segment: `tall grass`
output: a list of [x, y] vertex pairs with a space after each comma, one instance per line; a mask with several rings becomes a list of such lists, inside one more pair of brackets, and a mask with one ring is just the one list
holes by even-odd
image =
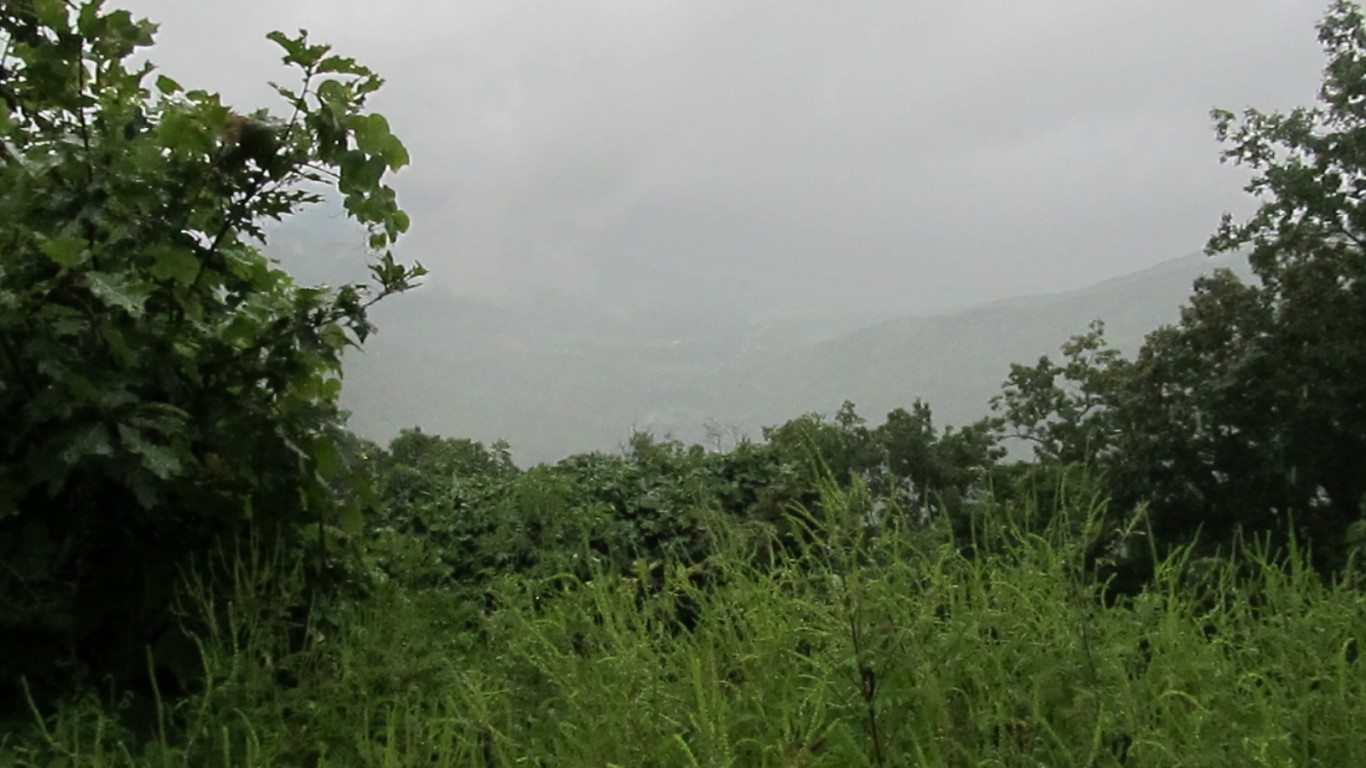
[[[704, 564], [640, 563], [635, 572], [533, 580], [510, 574], [497, 580], [471, 625], [471, 607], [459, 592], [382, 590], [331, 629], [287, 626], [278, 609], [297, 597], [299, 574], [279, 560], [242, 558], [232, 599], [212, 604], [202, 589], [195, 615], [215, 617], [196, 634], [206, 675], [200, 691], [174, 701], [91, 696], [0, 737], [0, 764], [26, 766], [448, 765], [469, 766], [1334, 766], [1366, 765], [1366, 678], [1358, 650], [1366, 640], [1366, 595], [1356, 583], [1323, 583], [1297, 551], [1276, 560], [1254, 541], [1229, 561], [1193, 561], [1182, 551], [1160, 561], [1152, 588], [1128, 601], [1107, 601], [1086, 566], [1101, 502], [1074, 498], [1041, 529], [1010, 521], [1043, 519], [1042, 510], [981, 509], [969, 549], [932, 525], [867, 529], [867, 492], [856, 485], [849, 491], [827, 486], [820, 508], [793, 515], [801, 534], [776, 563], [758, 555], [748, 529], [717, 517], [707, 522], [712, 554]], [[140, 727], [129, 711], [145, 708]]]

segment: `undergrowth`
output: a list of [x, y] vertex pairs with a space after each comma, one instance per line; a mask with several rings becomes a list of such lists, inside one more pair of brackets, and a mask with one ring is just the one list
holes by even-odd
[[187, 615], [206, 617], [193, 632], [204, 674], [189, 696], [93, 694], [0, 731], [0, 764], [20, 766], [858, 766], [1366, 766], [1366, 676], [1357, 655], [1366, 637], [1366, 594], [1350, 575], [1326, 584], [1295, 550], [1276, 558], [1255, 542], [1244, 543], [1239, 558], [1193, 561], [1186, 550], [1160, 559], [1152, 583], [1142, 594], [1115, 600], [1092, 570], [1101, 502], [1075, 498], [1043, 528], [1010, 522], [1038, 518], [1039, 510], [1004, 510], [981, 504], [968, 543], [933, 522], [871, 529], [868, 493], [856, 483], [851, 490], [825, 487], [819, 511], [800, 510], [781, 558], [759, 556], [753, 530], [714, 515], [705, 521], [709, 555], [703, 562], [641, 562], [626, 573], [595, 565], [588, 576], [496, 577], [479, 596], [452, 588], [415, 590], [389, 584], [327, 625], [290, 625], [281, 612], [297, 599], [301, 575], [279, 559], [238, 555], [232, 598], [209, 604], [208, 590], [189, 589]]

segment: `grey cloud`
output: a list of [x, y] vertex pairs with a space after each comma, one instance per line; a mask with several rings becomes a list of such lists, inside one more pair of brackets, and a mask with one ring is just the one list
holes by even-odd
[[552, 286], [575, 290], [682, 290], [691, 271], [698, 286], [765, 294], [781, 305], [822, 300], [911, 312], [1041, 289], [1076, 286], [1198, 249], [1224, 209], [1245, 209], [1239, 173], [1219, 166], [1206, 112], [1212, 106], [1282, 108], [1312, 99], [1320, 63], [1312, 26], [1324, 8], [1309, 2], [1225, 0], [969, 2], [531, 2], [279, 2], [197, 3], [145, 0], [132, 8], [165, 22], [157, 60], [184, 81], [221, 89], [240, 102], [269, 99], [260, 82], [280, 75], [265, 30], [303, 28], [381, 71], [390, 82], [376, 104], [409, 143], [415, 163], [396, 183], [416, 222], [406, 251], [434, 268], [436, 283], [459, 290], [495, 293]]

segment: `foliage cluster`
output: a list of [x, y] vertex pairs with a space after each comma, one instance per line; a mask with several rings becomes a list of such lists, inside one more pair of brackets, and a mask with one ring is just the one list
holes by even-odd
[[[365, 309], [379, 297], [408, 288], [422, 271], [397, 265], [387, 248], [409, 224], [382, 175], [408, 162], [402, 145], [364, 104], [382, 81], [368, 69], [300, 37], [272, 36], [301, 77], [298, 89], [277, 87], [290, 116], [236, 112], [212, 93], [187, 89], [132, 57], [151, 41], [155, 26], [96, 1], [18, 0], [0, 8], [0, 422], [0, 700], [21, 673], [34, 685], [57, 690], [143, 673], [145, 646], [173, 628], [166, 610], [179, 569], [248, 529], [297, 547], [310, 540], [315, 572], [323, 568], [329, 531], [359, 527], [360, 509], [322, 479], [338, 467], [337, 408], [341, 352], [371, 332]], [[261, 254], [262, 226], [318, 199], [328, 184], [344, 197], [347, 212], [368, 228], [377, 286], [301, 287]]]
[[[774, 549], [799, 537], [788, 515], [792, 503], [818, 506], [820, 484], [833, 477], [842, 486], [856, 479], [873, 487], [879, 500], [867, 513], [870, 526], [913, 510], [927, 521], [932, 503], [943, 502], [960, 521], [967, 510], [965, 499], [978, 488], [996, 453], [984, 429], [935, 431], [928, 407], [917, 403], [914, 416], [898, 408], [877, 428], [869, 429], [847, 402], [836, 424], [810, 414], [768, 431], [765, 443], [742, 442], [729, 452], [716, 452], [637, 432], [619, 456], [599, 453], [569, 457], [557, 465], [520, 470], [511, 463], [506, 448], [406, 431], [384, 448], [367, 446], [367, 465], [382, 502], [369, 521], [366, 549], [381, 577], [416, 589], [460, 586], [477, 591], [500, 574], [515, 573], [536, 578], [565, 574], [582, 579], [603, 566], [627, 573], [671, 558], [694, 566], [705, 560], [713, 546], [701, 522], [714, 512], [742, 522], [756, 533], [756, 558], [770, 559]], [[583, 548], [580, 560], [565, 561], [565, 549]]]

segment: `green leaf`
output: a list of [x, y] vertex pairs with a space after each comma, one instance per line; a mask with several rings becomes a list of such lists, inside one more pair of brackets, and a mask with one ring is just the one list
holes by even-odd
[[281, 60], [287, 64], [295, 64], [308, 68], [315, 67], [330, 50], [330, 46], [322, 45], [307, 45], [307, 30], [300, 29], [297, 37], [290, 37], [279, 31], [271, 31], [266, 37], [284, 49], [286, 54]]
[[87, 256], [87, 243], [85, 239], [72, 235], [65, 235], [40, 241], [39, 246], [42, 251], [50, 260], [65, 268], [72, 268], [83, 262]]
[[390, 135], [381, 152], [391, 171], [396, 171], [409, 164], [410, 158], [406, 148], [396, 136]]
[[388, 122], [382, 115], [371, 114], [369, 115], [356, 115], [348, 118], [347, 125], [354, 133], [358, 149], [370, 155], [381, 157], [391, 170], [396, 170], [409, 163], [409, 156], [406, 149], [400, 140], [392, 134]]
[[132, 365], [138, 360], [138, 352], [129, 345], [124, 334], [113, 326], [107, 325], [100, 328], [101, 336], [105, 341], [110, 351], [119, 362], [124, 365]]
[[141, 430], [126, 424], [119, 424], [118, 429], [120, 439], [124, 446], [141, 457], [143, 467], [160, 479], [165, 480], [177, 475], [181, 468], [180, 458], [173, 449], [145, 439]]
[[188, 319], [196, 323], [202, 322], [204, 318], [204, 307], [199, 295], [183, 288], [179, 288], [174, 291], [175, 300]]
[[315, 71], [320, 74], [329, 73], [364, 75], [370, 74], [370, 70], [358, 64], [354, 58], [333, 55], [323, 59], [318, 65]]
[[86, 282], [91, 292], [107, 306], [122, 309], [134, 317], [141, 317], [149, 292], [142, 286], [138, 285], [121, 275], [105, 272], [91, 272], [86, 275]]
[[67, 10], [64, 3], [59, 0], [33, 0], [28, 6], [27, 10], [43, 25], [52, 28], [63, 28], [67, 26]]
[[387, 120], [380, 114], [354, 116], [348, 120], [348, 125], [352, 130], [356, 138], [358, 148], [368, 154], [381, 154], [392, 135]]
[[113, 451], [108, 432], [104, 425], [96, 423], [86, 425], [78, 430], [67, 444], [61, 455], [62, 459], [69, 465], [73, 465], [86, 456], [107, 456], [112, 455]]
[[[341, 326], [335, 323], [331, 323], [320, 329], [319, 335], [324, 344], [336, 351], [341, 351], [353, 344], [351, 338]], [[325, 395], [335, 401], [334, 392], [329, 388]], [[340, 382], [333, 379], [337, 384], [336, 390], [340, 390]]]
[[156, 86], [162, 94], [167, 95], [183, 90], [178, 82], [164, 75], [159, 75], [156, 80]]
[[382, 158], [369, 156], [361, 150], [353, 150], [343, 155], [340, 163], [341, 175], [341, 187], [344, 191], [365, 190], [371, 190], [378, 184], [386, 169], [386, 164]]
[[185, 285], [193, 283], [198, 275], [201, 267], [201, 260], [192, 252], [186, 248], [165, 247], [159, 249], [153, 254], [154, 260], [151, 272], [154, 277], [159, 280], [165, 280], [170, 279]]
[[88, 318], [80, 311], [74, 308], [55, 304], [48, 304], [40, 309], [36, 314], [38, 321], [46, 325], [57, 336], [72, 336], [85, 333], [88, 327]]

